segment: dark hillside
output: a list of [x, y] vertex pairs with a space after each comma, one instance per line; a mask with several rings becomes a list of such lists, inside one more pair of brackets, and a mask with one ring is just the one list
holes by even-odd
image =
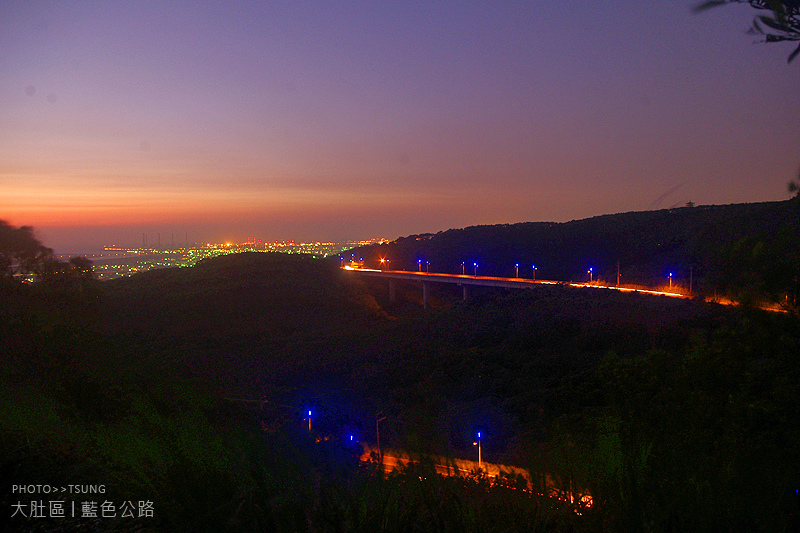
[[323, 344], [363, 332], [367, 328], [388, 318], [369, 295], [360, 289], [358, 284], [348, 283], [337, 268], [303, 255], [244, 253], [206, 259], [193, 268], [157, 270], [103, 284], [106, 307], [101, 327], [104, 332], [128, 347], [158, 361], [165, 361], [205, 377], [234, 376], [239, 382], [246, 369], [253, 375], [254, 382], [266, 368], [274, 378], [304, 365], [305, 352], [296, 347]]
[[[419, 287], [398, 287], [398, 303], [390, 304], [383, 283], [371, 281], [367, 285], [380, 304], [399, 319], [360, 341], [356, 349], [342, 345], [340, 357], [352, 366], [352, 381], [377, 409], [395, 413], [407, 423], [399, 434], [425, 433], [421, 441], [438, 453], [469, 454], [472, 442], [468, 425], [487, 417], [496, 417], [495, 452], [509, 462], [519, 461], [519, 438], [521, 433], [545, 438], [546, 429], [557, 417], [598, 400], [585, 394], [600, 363], [611, 353], [626, 359], [654, 349], [679, 350], [688, 345], [693, 334], [711, 330], [730, 320], [735, 311], [694, 301], [546, 285], [533, 290], [513, 291], [489, 288], [465, 303], [456, 299], [440, 308], [424, 312], [401, 302], [414, 296], [401, 291], [419, 292]], [[415, 426], [428, 420], [428, 428]]]
[[[59, 286], [19, 284], [0, 287], [8, 297], [0, 302], [1, 359], [0, 474], [16, 483], [108, 483], [112, 499], [155, 501], [158, 518], [151, 521], [42, 522], [43, 532], [90, 525], [96, 529], [343, 531], [453, 530], [554, 531], [734, 531], [784, 531], [797, 521], [800, 425], [798, 352], [800, 333], [797, 316], [688, 300], [560, 286], [539, 286], [532, 290], [476, 289], [467, 303], [449, 288], [433, 289], [433, 305], [426, 311], [419, 304], [419, 285], [398, 283], [398, 302], [390, 302], [383, 280], [362, 281], [333, 262], [288, 255], [246, 254], [213, 258], [192, 268], [156, 271], [113, 282]], [[577, 514], [571, 504], [490, 485], [482, 474], [443, 479], [425, 461], [387, 479], [359, 461], [359, 442], [374, 445], [380, 415], [381, 445], [421, 453], [473, 459], [475, 431], [483, 431], [483, 460], [521, 466], [561, 490], [587, 489], [597, 504]], [[7, 485], [0, 501], [7, 510], [20, 498]], [[18, 517], [10, 524], [21, 531], [31, 524]], [[311, 432], [303, 418], [313, 410]]]
[[531, 291], [488, 290], [471, 300], [424, 312], [400, 303], [389, 305], [381, 282], [373, 285], [377, 301], [404, 314], [382, 337], [382, 344], [364, 343], [363, 362], [354, 368], [353, 378], [392, 420], [386, 427], [405, 449], [425, 449], [460, 457], [469, 456], [476, 430], [493, 437], [484, 441], [484, 454], [512, 464], [525, 464], [533, 472], [567, 472], [596, 496], [607, 524], [592, 530], [674, 530], [738, 530], [743, 523], [748, 530], [771, 531], [797, 523], [800, 504], [795, 484], [800, 467], [795, 445], [800, 435], [798, 402], [800, 326], [795, 315], [707, 304], [698, 299], [686, 300], [555, 286]]
[[418, 297], [419, 286], [400, 285], [400, 303], [389, 304], [384, 282], [364, 282], [326, 262], [299, 256], [248, 253], [214, 258], [190, 269], [162, 270], [103, 284], [106, 310], [100, 327], [127, 353], [132, 365], [149, 364], [165, 373], [198, 378], [217, 387], [227, 396], [270, 399], [283, 404], [308, 401], [325, 402], [345, 419], [385, 410], [404, 422], [387, 424], [387, 439], [394, 435], [398, 444], [412, 446], [425, 441], [428, 453], [469, 453], [469, 438], [453, 420], [433, 424], [446, 432], [423, 427], [454, 409], [487, 409], [504, 421], [506, 438], [495, 437], [496, 453], [510, 459], [519, 453], [519, 445], [506, 439], [523, 431], [542, 435], [548, 423], [585, 400], [578, 393], [608, 352], [630, 357], [651, 349], [684, 347], [693, 328], [709, 328], [708, 308], [691, 301], [543, 286], [532, 291], [478, 290], [469, 304], [445, 294], [433, 292], [441, 301], [439, 310], [425, 313], [416, 305], [403, 303]]
[[[0, 531], [121, 531], [125, 530], [186, 531], [297, 530], [297, 523], [322, 522], [322, 511], [309, 512], [309, 503], [319, 496], [320, 484], [345, 487], [342, 476], [361, 476], [368, 482], [373, 471], [358, 470], [356, 449], [316, 443], [301, 421], [310, 395], [296, 392], [312, 382], [315, 396], [324, 396], [324, 368], [337, 366], [325, 357], [330, 343], [345, 339], [388, 320], [358, 284], [346, 283], [336, 268], [303, 256], [252, 254], [216, 258], [191, 269], [156, 271], [119, 282], [60, 285], [7, 282], [0, 284], [0, 417], [0, 477], [6, 482], [0, 493]], [[75, 504], [77, 517], [29, 519], [31, 501], [53, 499], [51, 494], [16, 493], [14, 487], [30, 484], [102, 486], [103, 494], [57, 494], [68, 510]], [[81, 501], [97, 501], [98, 496], [113, 502], [150, 502], [155, 514], [151, 518], [81, 518]], [[299, 381], [294, 376], [311, 367], [316, 373]], [[242, 400], [270, 399], [265, 408]], [[325, 424], [315, 424], [315, 430], [327, 435]], [[14, 513], [15, 504], [25, 511]]]

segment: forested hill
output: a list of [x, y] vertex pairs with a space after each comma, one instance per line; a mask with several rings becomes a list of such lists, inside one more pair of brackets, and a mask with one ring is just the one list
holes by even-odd
[[618, 264], [623, 283], [663, 285], [672, 271], [675, 283], [687, 283], [691, 270], [695, 290], [740, 293], [744, 290], [775, 296], [779, 293], [792, 292], [792, 283], [796, 284], [800, 228], [800, 208], [796, 198], [788, 201], [714, 206], [701, 206], [608, 215], [562, 223], [536, 222], [469, 227], [401, 238], [391, 243], [361, 248], [355, 252], [368, 266], [378, 266], [380, 258], [388, 258], [392, 269], [418, 270], [420, 262], [432, 272], [461, 273], [463, 261], [465, 273], [473, 273], [476, 262], [478, 275], [514, 276], [517, 263], [520, 277], [531, 277], [533, 264], [536, 268], [537, 279], [583, 280], [588, 278], [587, 270], [592, 267], [595, 277], [616, 282]]
[[268, 366], [270, 378], [298, 372], [307, 356], [317, 363], [323, 358], [319, 348], [339, 339], [361, 334], [375, 323], [384, 321], [387, 317], [374, 300], [359, 287], [343, 278], [334, 266], [304, 255], [253, 252], [227, 255], [205, 260], [191, 268], [155, 270], [130, 277], [102, 283], [104, 297], [99, 329], [138, 354], [147, 354], [155, 358], [154, 363], [183, 369], [213, 380], [230, 374], [251, 375], [246, 381], [252, 385], [258, 380], [251, 367], [256, 359], [262, 369]]

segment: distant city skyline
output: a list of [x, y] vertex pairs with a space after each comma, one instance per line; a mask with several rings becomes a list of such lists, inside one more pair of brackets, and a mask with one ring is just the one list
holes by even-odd
[[[380, 239], [356, 242], [305, 242], [283, 241], [231, 243], [214, 243], [192, 244], [188, 246], [148, 244], [144, 241], [142, 247], [109, 245], [97, 250], [87, 250], [80, 254], [91, 260], [96, 280], [107, 280], [131, 275], [155, 269], [177, 267], [191, 267], [205, 259], [223, 255], [245, 252], [276, 252], [308, 255], [318, 258], [338, 255], [347, 250], [360, 246], [381, 243]], [[68, 253], [54, 254], [57, 259], [65, 261], [75, 254]]]
[[800, 166], [800, 62], [786, 63], [792, 44], [754, 44], [756, 37], [745, 34], [757, 12], [747, 5], [728, 6], [693, 15], [695, 1], [620, 0], [565, 7], [561, 4], [500, 2], [432, 3], [392, 2], [311, 3], [243, 1], [221, 3], [57, 2], [6, 0], [0, 8], [0, 218], [14, 225], [31, 225], [44, 244], [62, 253], [95, 250], [105, 244], [137, 245], [143, 233], [187, 236], [193, 242], [241, 242], [251, 235], [264, 240], [335, 241], [389, 238], [484, 224], [569, 220], [682, 205], [775, 201], [789, 198], [786, 186]]

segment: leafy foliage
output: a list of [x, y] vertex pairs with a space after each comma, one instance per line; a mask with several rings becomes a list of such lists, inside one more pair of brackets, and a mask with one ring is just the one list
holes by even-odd
[[[770, 15], [759, 15], [754, 18], [750, 33], [764, 36], [765, 42], [795, 42], [800, 41], [800, 3], [796, 0], [708, 0], [694, 7], [696, 11], [703, 11], [710, 8], [733, 3], [748, 3], [757, 10], [772, 12]], [[788, 57], [787, 61], [791, 62], [800, 52], [800, 43]]]
[[743, 317], [733, 329], [721, 328], [706, 336], [696, 336], [688, 348], [678, 352], [652, 351], [634, 358], [608, 357], [597, 374], [607, 401], [598, 409], [584, 411], [584, 416], [573, 420], [571, 434], [595, 453], [586, 463], [596, 465], [589, 475], [591, 492], [597, 496], [610, 522], [627, 531], [691, 530], [695, 531], [734, 530], [776, 531], [785, 529], [797, 512], [796, 473], [800, 467], [792, 445], [800, 427], [791, 420], [798, 414], [796, 402], [787, 395], [787, 381], [798, 378], [796, 321], [782, 316]]
[[27, 225], [19, 228], [14, 228], [4, 221], [0, 220], [0, 278], [9, 279], [16, 277], [24, 278], [30, 275], [43, 275], [47, 263], [52, 260], [52, 250], [43, 246], [33, 235], [33, 229]]
[[85, 284], [92, 279], [92, 263], [84, 257], [74, 257], [66, 262], [59, 261], [53, 257], [53, 251], [40, 243], [34, 236], [33, 229], [29, 225], [15, 228], [4, 221], [0, 220], [0, 283], [31, 281], [41, 281], [49, 283], [66, 284], [78, 282]]

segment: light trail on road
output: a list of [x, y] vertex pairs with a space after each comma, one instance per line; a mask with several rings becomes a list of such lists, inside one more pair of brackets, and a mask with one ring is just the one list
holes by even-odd
[[537, 285], [559, 285], [577, 288], [585, 288], [614, 290], [625, 292], [688, 299], [692, 296], [673, 291], [662, 291], [632, 287], [603, 285], [596, 283], [587, 283], [532, 279], [496, 277], [492, 276], [482, 276], [463, 274], [452, 274], [409, 271], [384, 270], [364, 268], [358, 268], [347, 265], [342, 267], [344, 271], [361, 272], [380, 277], [413, 280], [426, 280], [450, 283], [465, 283], [473, 285], [498, 286], [512, 288], [531, 288]]
[[[496, 484], [511, 489], [520, 490], [576, 506], [576, 513], [581, 508], [588, 508], [593, 506], [592, 496], [587, 492], [580, 492], [572, 493], [558, 488], [557, 484], [551, 476], [547, 475], [545, 480], [546, 494], [536, 492], [529, 472], [523, 468], [501, 464], [474, 461], [433, 456], [428, 456], [433, 460], [435, 472], [443, 476], [456, 476], [467, 477], [477, 474], [484, 474], [494, 486]], [[401, 450], [385, 450], [382, 456], [378, 450], [362, 443], [363, 451], [360, 460], [364, 463], [375, 463], [382, 461], [381, 465], [384, 475], [400, 470], [417, 461]], [[511, 480], [520, 475], [525, 481], [526, 487], [520, 488], [497, 482], [506, 477]]]

